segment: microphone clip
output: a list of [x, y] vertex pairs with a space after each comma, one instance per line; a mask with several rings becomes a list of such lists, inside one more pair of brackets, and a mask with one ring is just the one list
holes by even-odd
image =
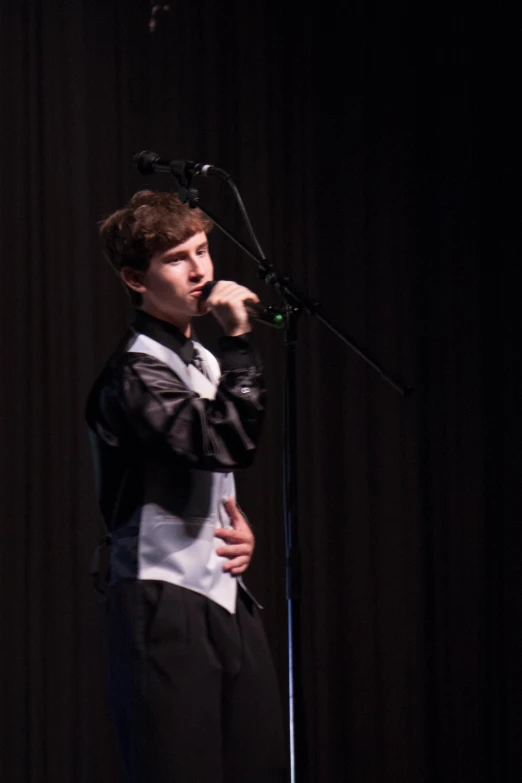
[[171, 161], [169, 167], [172, 175], [177, 179], [179, 184], [178, 195], [181, 202], [193, 209], [197, 207], [199, 202], [199, 192], [196, 188], [192, 187], [192, 179], [196, 171], [197, 164], [191, 161]]
[[181, 202], [188, 205], [191, 209], [197, 208], [199, 203], [199, 192], [196, 188], [190, 187], [190, 181], [186, 184], [181, 184], [181, 180], [178, 191], [178, 195]]

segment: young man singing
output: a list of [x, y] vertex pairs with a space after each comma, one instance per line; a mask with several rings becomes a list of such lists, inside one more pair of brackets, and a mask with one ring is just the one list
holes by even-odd
[[[253, 539], [247, 523], [236, 504], [233, 471], [251, 465], [263, 420], [264, 394], [260, 363], [253, 347], [245, 299], [258, 299], [254, 293], [232, 281], [219, 281], [205, 300], [201, 287], [214, 277], [207, 237], [213, 223], [202, 213], [180, 203], [175, 194], [141, 191], [102, 224], [101, 233], [107, 257], [128, 288], [136, 310], [134, 324], [92, 388], [87, 405], [87, 420], [93, 443], [100, 506], [109, 532], [108, 640], [111, 699], [121, 741], [128, 783], [279, 783], [286, 779], [279, 696], [272, 664], [255, 603], [239, 579], [249, 562]], [[220, 339], [219, 360], [192, 338], [192, 319], [211, 311], [225, 334]]]

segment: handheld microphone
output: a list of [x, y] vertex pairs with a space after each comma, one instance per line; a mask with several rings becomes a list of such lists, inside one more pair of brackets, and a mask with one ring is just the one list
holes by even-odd
[[149, 175], [155, 173], [161, 173], [172, 174], [177, 177], [187, 178], [194, 176], [202, 176], [206, 177], [213, 176], [228, 179], [229, 175], [223, 170], [210, 164], [204, 164], [186, 160], [170, 160], [163, 158], [156, 153], [151, 151], [143, 151], [133, 156], [133, 161], [139, 172], [144, 175]]
[[[279, 329], [284, 328], [286, 323], [286, 316], [283, 310], [262, 304], [251, 299], [245, 299], [244, 304], [249, 313], [252, 318], [268, 326]], [[209, 281], [202, 286], [202, 295], [203, 299], [207, 299], [210, 295], [212, 290], [218, 281]]]

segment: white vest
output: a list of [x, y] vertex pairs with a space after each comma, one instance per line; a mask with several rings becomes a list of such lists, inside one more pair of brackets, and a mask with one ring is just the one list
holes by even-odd
[[[165, 581], [205, 595], [232, 613], [236, 611], [237, 581], [230, 573], [222, 571], [226, 558], [217, 557], [215, 550], [225, 543], [213, 535], [216, 527], [230, 527], [229, 519], [223, 507], [223, 499], [235, 496], [234, 474], [194, 470], [191, 475], [193, 489], [192, 494], [196, 496], [199, 481], [208, 493], [210, 479], [210, 498], [207, 517], [178, 517], [155, 503], [147, 503], [140, 509], [137, 578]], [[186, 365], [179, 355], [146, 335], [139, 334], [128, 350], [132, 352], [148, 354], [169, 366], [188, 388], [203, 398], [214, 399], [221, 372], [216, 358], [199, 343], [193, 342], [206, 366], [210, 380], [193, 365]]]

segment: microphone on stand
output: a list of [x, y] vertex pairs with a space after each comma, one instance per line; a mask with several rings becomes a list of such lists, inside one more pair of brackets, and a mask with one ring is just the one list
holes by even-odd
[[[284, 328], [286, 323], [286, 315], [285, 311], [271, 306], [267, 306], [260, 302], [256, 302], [251, 299], [245, 299], [244, 304], [252, 319], [269, 326], [279, 329]], [[202, 298], [207, 299], [210, 295], [212, 290], [218, 281], [209, 281], [202, 286]]]
[[149, 175], [155, 173], [164, 173], [184, 178], [195, 176], [201, 176], [206, 177], [213, 176], [228, 180], [229, 176], [224, 170], [210, 164], [204, 164], [186, 160], [170, 160], [163, 158], [156, 153], [151, 151], [143, 151], [134, 155], [133, 162], [140, 173], [144, 175]]

